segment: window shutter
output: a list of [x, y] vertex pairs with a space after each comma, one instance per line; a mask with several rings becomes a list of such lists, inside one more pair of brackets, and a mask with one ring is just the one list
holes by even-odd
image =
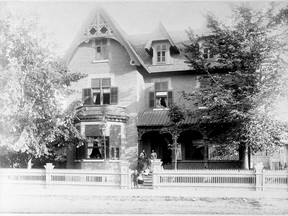
[[173, 103], [173, 95], [172, 91], [168, 91], [168, 107], [171, 107]]
[[84, 101], [84, 105], [91, 105], [92, 103], [91, 93], [91, 89], [89, 88], [85, 89], [82, 89], [82, 100]]
[[150, 92], [149, 97], [149, 106], [150, 108], [154, 108], [155, 107], [155, 103], [154, 92]]
[[118, 87], [111, 87], [111, 91], [110, 98], [111, 96], [110, 100], [111, 104], [117, 104], [118, 102]]

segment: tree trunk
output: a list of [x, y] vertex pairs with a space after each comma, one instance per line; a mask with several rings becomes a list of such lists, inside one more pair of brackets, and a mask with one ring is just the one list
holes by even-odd
[[27, 169], [31, 169], [33, 165], [32, 160], [32, 159], [31, 157], [28, 161], [27, 165]]
[[242, 162], [242, 169], [248, 170], [249, 168], [248, 152], [248, 149], [246, 145], [244, 144], [242, 144], [239, 149], [239, 158]]

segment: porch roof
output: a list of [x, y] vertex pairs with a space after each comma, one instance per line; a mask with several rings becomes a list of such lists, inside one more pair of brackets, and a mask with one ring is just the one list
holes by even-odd
[[[148, 111], [144, 111], [140, 116], [138, 120], [137, 126], [139, 127], [152, 126], [163, 126], [169, 122], [169, 118], [167, 114], [168, 111], [166, 110], [146, 110]], [[194, 124], [196, 123], [196, 119], [188, 115], [182, 123], [186, 125]]]

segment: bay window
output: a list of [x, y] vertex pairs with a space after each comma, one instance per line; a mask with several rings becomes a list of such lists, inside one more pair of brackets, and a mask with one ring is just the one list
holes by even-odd
[[103, 136], [102, 130], [102, 126], [99, 124], [94, 124], [92, 125], [85, 125], [85, 136], [87, 137], [87, 141], [84, 145], [76, 147], [76, 158], [77, 160], [84, 159], [100, 159], [119, 160], [120, 158], [121, 135], [121, 126], [119, 125], [111, 125], [110, 128], [109, 134], [106, 135], [108, 136]]

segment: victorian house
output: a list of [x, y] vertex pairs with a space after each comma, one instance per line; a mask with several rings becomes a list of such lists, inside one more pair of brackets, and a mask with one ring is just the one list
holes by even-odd
[[[163, 163], [164, 168], [172, 166], [174, 162], [174, 155], [168, 147], [171, 137], [160, 133], [160, 129], [169, 121], [167, 111], [172, 103], [181, 104], [194, 109], [200, 108], [192, 101], [188, 102], [181, 98], [181, 91], [192, 92], [202, 87], [198, 79], [201, 75], [187, 65], [183, 50], [183, 44], [189, 40], [186, 31], [169, 33], [161, 23], [155, 23], [155, 29], [153, 33], [134, 36], [128, 36], [116, 21], [103, 8], [96, 8], [83, 24], [67, 54], [68, 66], [70, 70], [84, 73], [88, 75], [72, 87], [78, 91], [71, 100], [82, 97], [84, 106], [78, 107], [78, 114], [75, 120], [76, 128], [89, 138], [89, 142], [82, 146], [73, 148], [68, 154], [67, 168], [96, 169], [103, 168], [104, 161], [109, 161], [110, 166], [117, 167], [120, 161], [129, 161], [133, 169], [136, 165], [139, 154], [144, 149], [148, 155], [154, 150]], [[178, 153], [178, 169], [201, 169], [205, 168], [220, 169], [226, 169], [241, 168], [245, 155], [241, 154], [223, 157], [215, 156], [217, 149], [217, 144], [211, 144], [207, 131], [199, 125], [195, 124], [195, 119], [188, 117], [184, 120], [183, 131], [177, 141], [181, 144]], [[207, 61], [215, 60], [213, 55], [209, 52], [209, 48], [203, 45], [201, 48]]]

